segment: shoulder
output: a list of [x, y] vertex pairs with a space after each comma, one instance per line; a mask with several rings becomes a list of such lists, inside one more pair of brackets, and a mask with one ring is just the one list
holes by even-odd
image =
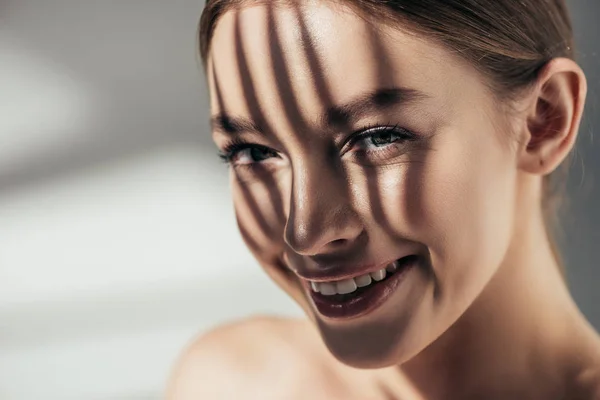
[[600, 400], [600, 358], [597, 353], [594, 358], [594, 363], [589, 365], [578, 373], [576, 381], [576, 398], [590, 400]]
[[573, 391], [573, 394], [571, 398], [585, 400], [600, 400], [600, 370], [597, 368], [590, 368], [583, 371], [581, 371], [577, 377], [576, 387]]
[[306, 321], [269, 317], [253, 317], [216, 328], [198, 338], [183, 353], [173, 372], [168, 391], [168, 400], [183, 400], [204, 398], [217, 399], [243, 399], [290, 398], [290, 392], [319, 367], [319, 359], [308, 338], [314, 328]]
[[585, 400], [600, 400], [600, 339], [594, 330], [594, 336], [588, 345], [584, 347], [577, 354], [577, 360], [581, 364], [575, 370], [575, 376], [573, 393], [569, 398]]

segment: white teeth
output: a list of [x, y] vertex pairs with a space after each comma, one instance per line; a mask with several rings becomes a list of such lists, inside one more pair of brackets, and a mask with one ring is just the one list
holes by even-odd
[[390, 272], [391, 273], [396, 271], [397, 269], [397, 261], [396, 261], [386, 266], [386, 271]]
[[359, 277], [355, 278], [354, 279], [356, 283], [357, 287], [364, 287], [369, 285], [372, 281], [371, 276], [368, 274], [366, 274]]
[[385, 268], [371, 273], [370, 272], [371, 277], [376, 281], [380, 281], [384, 279], [386, 275], [386, 271]]
[[396, 271], [398, 267], [398, 262], [393, 262], [386, 267], [377, 271], [365, 274], [359, 277], [347, 279], [335, 282], [310, 282], [311, 289], [316, 292], [326, 296], [331, 296], [337, 294], [348, 294], [353, 292], [360, 288], [368, 286], [374, 281], [378, 282], [383, 280], [386, 276], [386, 271], [392, 273]]
[[329, 296], [330, 295], [334, 295], [337, 293], [336, 286], [334, 283], [321, 282], [319, 285], [321, 294]]
[[318, 292], [320, 291], [319, 288], [318, 284], [315, 282], [310, 282], [311, 286], [311, 288], [312, 288], [314, 292]]
[[350, 278], [350, 279], [343, 280], [336, 283], [337, 291], [338, 294], [346, 294], [354, 292], [357, 288], [357, 284], [355, 283], [354, 279]]

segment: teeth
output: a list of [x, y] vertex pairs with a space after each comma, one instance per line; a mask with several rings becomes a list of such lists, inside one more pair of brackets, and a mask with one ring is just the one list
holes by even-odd
[[390, 272], [391, 273], [396, 271], [398, 267], [398, 262], [396, 261], [390, 264], [386, 267], [386, 271]]
[[357, 288], [365, 287], [369, 285], [374, 281], [378, 282], [383, 280], [386, 276], [386, 272], [393, 273], [398, 269], [398, 262], [396, 261], [377, 271], [354, 278], [347, 279], [335, 282], [310, 282], [310, 285], [313, 291], [326, 296], [331, 296], [337, 294], [348, 294], [357, 290]]
[[386, 275], [386, 271], [385, 268], [371, 273], [370, 272], [371, 277], [376, 281], [380, 281], [384, 279]]
[[329, 296], [330, 295], [334, 295], [337, 293], [336, 286], [334, 283], [321, 282], [319, 285], [321, 294]]
[[346, 294], [354, 292], [357, 288], [357, 285], [354, 279], [350, 278], [350, 279], [343, 280], [336, 283], [337, 291], [338, 294]]
[[366, 274], [359, 277], [355, 278], [354, 279], [358, 287], [364, 287], [369, 285], [372, 281], [371, 276], [368, 274]]
[[319, 285], [315, 282], [310, 282], [311, 286], [311, 288], [312, 288], [314, 292], [320, 292], [319, 287]]

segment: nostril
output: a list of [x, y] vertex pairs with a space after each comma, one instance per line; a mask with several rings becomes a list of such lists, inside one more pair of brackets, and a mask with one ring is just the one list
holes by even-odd
[[337, 247], [345, 245], [348, 241], [348, 239], [340, 238], [342, 239], [337, 239], [330, 242], [330, 245]]

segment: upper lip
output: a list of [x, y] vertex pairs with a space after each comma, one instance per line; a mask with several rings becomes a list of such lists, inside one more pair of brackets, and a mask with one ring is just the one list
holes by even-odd
[[407, 256], [412, 255], [412, 254], [407, 254], [379, 263], [367, 263], [351, 265], [336, 264], [322, 265], [318, 264], [316, 268], [309, 271], [304, 270], [302, 271], [295, 270], [296, 275], [300, 278], [307, 281], [318, 282], [340, 281], [346, 279], [354, 278], [373, 272], [380, 270], [384, 268], [391, 263]]

